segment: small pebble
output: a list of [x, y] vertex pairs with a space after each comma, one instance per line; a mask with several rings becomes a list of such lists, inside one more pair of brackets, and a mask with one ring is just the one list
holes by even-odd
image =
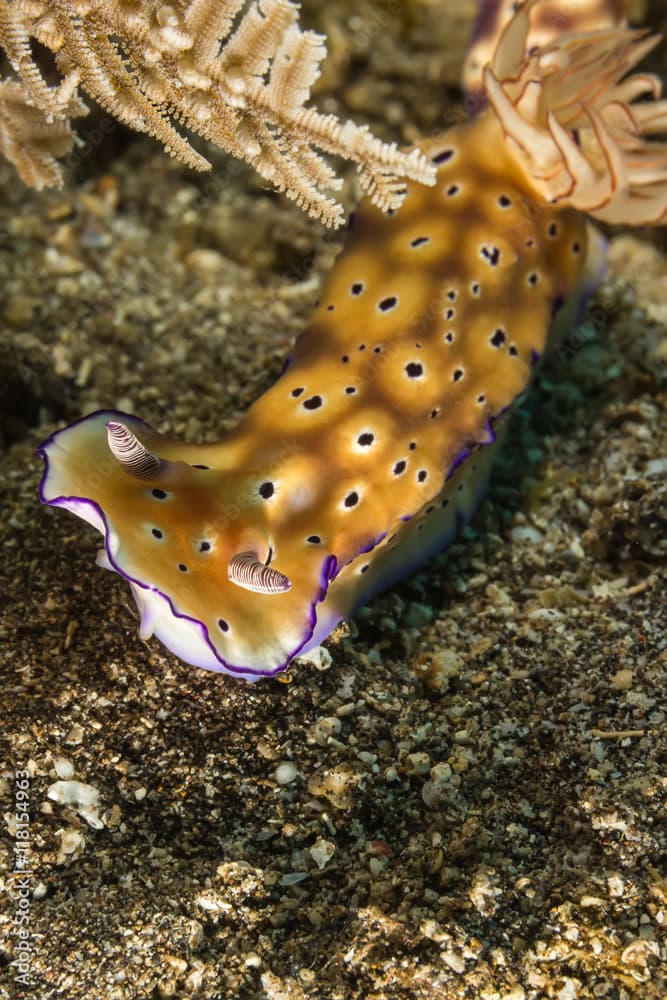
[[611, 684], [614, 689], [621, 691], [626, 691], [632, 688], [634, 672], [630, 669], [621, 669], [615, 673], [611, 679]]
[[63, 757], [59, 757], [54, 760], [54, 768], [58, 777], [62, 779], [69, 779], [73, 777], [74, 773], [74, 767], [71, 761]]
[[284, 786], [289, 784], [294, 781], [297, 776], [298, 772], [296, 765], [290, 761], [286, 761], [279, 764], [276, 768], [274, 774], [275, 779], [278, 785]]
[[335, 844], [322, 838], [318, 838], [318, 840], [310, 847], [309, 852], [319, 870], [323, 870], [334, 855], [336, 848]]

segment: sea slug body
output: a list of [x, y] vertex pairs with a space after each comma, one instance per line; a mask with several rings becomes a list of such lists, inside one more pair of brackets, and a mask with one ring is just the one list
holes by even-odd
[[[607, 219], [633, 221], [651, 203], [651, 219], [661, 222], [667, 212], [667, 157], [662, 146], [646, 168], [643, 132], [654, 135], [667, 119], [665, 102], [644, 103], [630, 125], [629, 103], [641, 88], [618, 80], [633, 65], [644, 34], [619, 29], [552, 41], [540, 53], [523, 56], [533, 2], [523, 6], [507, 28], [484, 78], [491, 106], [471, 120], [420, 146], [438, 169], [433, 188], [411, 184], [401, 209], [390, 215], [366, 203], [356, 213], [348, 240], [326, 283], [318, 309], [297, 342], [282, 377], [252, 406], [238, 427], [217, 444], [190, 445], [161, 436], [137, 418], [113, 411], [95, 413], [55, 434], [40, 447], [46, 466], [40, 490], [43, 502], [71, 510], [101, 530], [105, 541], [99, 562], [128, 579], [141, 615], [141, 635], [153, 635], [189, 663], [253, 680], [282, 671], [295, 656], [321, 643], [341, 619], [448, 543], [479, 503], [507, 420], [550, 342], [575, 318], [601, 271], [604, 245], [580, 209]], [[590, 83], [600, 72], [615, 110], [607, 115], [606, 99]], [[591, 103], [572, 113], [572, 95], [580, 90]], [[559, 78], [554, 55], [559, 55], [565, 113], [559, 117]], [[539, 102], [547, 93], [549, 116]]]

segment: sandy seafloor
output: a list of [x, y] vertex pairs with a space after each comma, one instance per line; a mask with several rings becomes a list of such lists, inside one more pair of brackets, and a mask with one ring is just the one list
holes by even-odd
[[[100, 406], [136, 411], [160, 430], [212, 441], [277, 375], [289, 343], [302, 326], [340, 241], [220, 154], [214, 176], [196, 176], [164, 156], [149, 140], [135, 140], [96, 117], [65, 190], [40, 195], [23, 189], [8, 167], [0, 166], [0, 352], [4, 445], [1, 481], [2, 674], [0, 717], [3, 876], [0, 996], [132, 999], [141, 997], [282, 998], [595, 998], [653, 1000], [665, 996], [666, 737], [665, 730], [667, 507], [667, 268], [657, 232], [613, 235], [610, 272], [583, 326], [542, 372], [538, 387], [517, 415], [487, 501], [461, 540], [412, 578], [375, 600], [329, 643], [330, 668], [296, 662], [286, 678], [249, 685], [189, 667], [139, 636], [127, 584], [93, 565], [100, 537], [67, 514], [38, 506], [38, 442], [58, 426]], [[384, 136], [404, 141], [458, 119], [455, 84], [471, 5], [460, 5], [460, 24], [432, 5], [350, 6], [309, 7], [306, 17], [329, 33], [331, 56], [317, 99], [320, 106], [367, 120]], [[16, 984], [17, 912], [15, 771], [29, 770], [31, 988]], [[49, 797], [50, 785], [71, 778], [99, 795], [98, 818]]]

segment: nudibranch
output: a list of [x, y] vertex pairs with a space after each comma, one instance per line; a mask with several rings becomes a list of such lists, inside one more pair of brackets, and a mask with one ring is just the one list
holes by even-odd
[[420, 146], [438, 170], [432, 188], [411, 184], [401, 210], [386, 214], [366, 202], [357, 212], [346, 244], [326, 282], [319, 305], [276, 384], [252, 406], [238, 427], [217, 444], [191, 445], [160, 435], [138, 418], [111, 410], [95, 413], [52, 435], [39, 449], [46, 465], [41, 484], [42, 502], [67, 509], [93, 524], [105, 536], [98, 562], [127, 579], [140, 612], [142, 637], [155, 636], [188, 663], [252, 680], [282, 671], [294, 657], [320, 644], [338, 624], [379, 590], [410, 572], [447, 543], [470, 517], [483, 492], [507, 419], [550, 341], [572, 322], [601, 273], [604, 246], [583, 213], [611, 222], [658, 223], [667, 218], [667, 146], [649, 139], [667, 129], [667, 107], [654, 76], [626, 74], [657, 40], [618, 26], [546, 40], [538, 50], [525, 49], [536, 0], [529, 0], [509, 20], [482, 75], [489, 105], [471, 120]]

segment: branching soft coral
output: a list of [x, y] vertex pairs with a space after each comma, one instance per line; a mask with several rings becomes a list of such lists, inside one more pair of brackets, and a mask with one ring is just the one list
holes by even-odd
[[[432, 184], [433, 170], [418, 150], [406, 153], [373, 137], [366, 128], [305, 107], [325, 52], [323, 36], [298, 28], [298, 7], [289, 0], [176, 0], [170, 5], [151, 0], [0, 0], [0, 42], [18, 79], [0, 84], [0, 148], [27, 182], [37, 187], [63, 183], [57, 159], [72, 143], [70, 119], [84, 110], [76, 94], [82, 90], [123, 123], [159, 139], [170, 154], [197, 170], [211, 167], [177, 126], [183, 126], [250, 164], [264, 177], [327, 226], [341, 224], [342, 206], [325, 192], [340, 188], [341, 182], [321, 153], [334, 154], [357, 162], [362, 187], [381, 208], [396, 208], [403, 198], [405, 177]], [[33, 38], [53, 52], [62, 79], [57, 87], [48, 84], [32, 54]]]

